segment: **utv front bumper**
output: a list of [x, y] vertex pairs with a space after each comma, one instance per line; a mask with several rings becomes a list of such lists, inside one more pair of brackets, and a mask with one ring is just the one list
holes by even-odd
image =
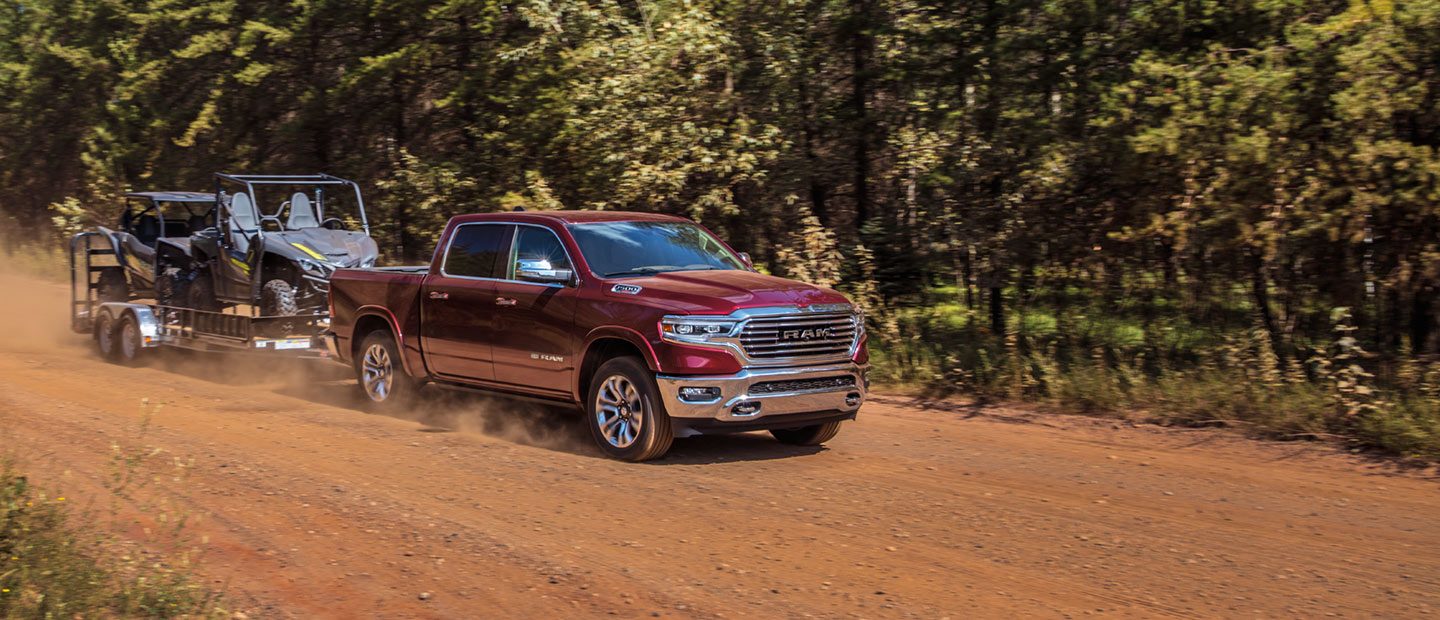
[[657, 385], [676, 436], [801, 427], [838, 420], [854, 419], [868, 392], [868, 365], [845, 363], [832, 365], [789, 368], [748, 369], [733, 375], [711, 376], [657, 375]]

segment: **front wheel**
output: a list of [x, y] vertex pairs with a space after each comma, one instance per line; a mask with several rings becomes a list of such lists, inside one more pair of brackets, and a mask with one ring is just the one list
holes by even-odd
[[840, 429], [841, 421], [834, 421], [821, 424], [790, 429], [776, 429], [770, 431], [773, 437], [779, 442], [792, 445], [807, 446], [818, 446], [834, 438]]
[[280, 279], [274, 279], [265, 283], [262, 290], [262, 315], [267, 316], [293, 316], [298, 314], [299, 310], [294, 287], [287, 281]]
[[605, 362], [595, 373], [588, 392], [586, 413], [587, 425], [597, 445], [606, 455], [617, 459], [636, 462], [657, 458], [664, 455], [671, 446], [674, 438], [668, 414], [664, 410], [652, 374], [640, 359], [632, 357], [621, 357]]
[[411, 403], [419, 386], [407, 375], [401, 362], [400, 353], [392, 335], [387, 330], [377, 330], [365, 336], [355, 357], [354, 364], [358, 382], [371, 407], [381, 411], [395, 411], [402, 410]]

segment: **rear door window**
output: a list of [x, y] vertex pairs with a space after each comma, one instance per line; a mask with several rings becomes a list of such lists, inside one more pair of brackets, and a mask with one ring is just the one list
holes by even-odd
[[443, 273], [449, 276], [491, 278], [506, 278], [506, 264], [502, 257], [508, 257], [513, 229], [511, 225], [497, 224], [464, 224], [457, 228], [449, 245], [442, 268]]

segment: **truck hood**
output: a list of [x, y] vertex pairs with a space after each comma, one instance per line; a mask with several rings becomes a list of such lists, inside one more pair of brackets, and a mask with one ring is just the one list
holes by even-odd
[[[845, 296], [834, 290], [797, 281], [748, 271], [734, 270], [664, 272], [652, 276], [606, 280], [605, 291], [607, 296], [628, 298], [652, 302], [685, 314], [728, 314], [738, 309], [781, 306], [803, 306], [850, 303]], [[617, 285], [624, 289], [624, 285], [640, 286], [641, 290], [634, 294], [615, 291]]]

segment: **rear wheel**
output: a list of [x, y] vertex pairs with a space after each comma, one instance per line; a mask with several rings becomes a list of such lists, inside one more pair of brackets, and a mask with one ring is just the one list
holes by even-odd
[[156, 291], [157, 303], [163, 306], [174, 306], [186, 304], [190, 280], [177, 268], [166, 268], [156, 279]]
[[354, 366], [361, 390], [371, 406], [377, 410], [392, 411], [403, 409], [413, 401], [418, 386], [406, 373], [401, 362], [400, 354], [393, 336], [386, 330], [378, 330], [370, 333], [363, 339], [354, 360]]
[[133, 315], [128, 314], [121, 319], [117, 328], [115, 339], [116, 356], [120, 362], [129, 365], [138, 365], [145, 361], [147, 352], [143, 345], [143, 336], [140, 330], [139, 323]]
[[123, 270], [118, 267], [109, 267], [100, 271], [97, 286], [97, 295], [100, 302], [118, 302], [129, 301], [129, 287]]
[[818, 446], [834, 438], [840, 429], [841, 421], [835, 421], [822, 424], [790, 429], [777, 429], [769, 431], [778, 442], [794, 445], [807, 446]]
[[607, 361], [597, 369], [589, 387], [586, 412], [587, 425], [597, 445], [606, 455], [617, 459], [636, 462], [658, 458], [668, 451], [674, 439], [669, 417], [664, 410], [652, 374], [640, 359], [633, 357], [622, 357]]
[[108, 313], [100, 316], [95, 325], [94, 336], [97, 352], [102, 359], [113, 361], [116, 354], [116, 335], [115, 324]]
[[216, 311], [220, 310], [220, 305], [214, 294], [213, 282], [208, 270], [199, 270], [194, 275], [187, 288], [185, 298], [187, 307], [199, 310], [210, 311]]
[[293, 316], [299, 313], [295, 290], [289, 282], [279, 279], [267, 281], [262, 290], [262, 315], [267, 316]]

